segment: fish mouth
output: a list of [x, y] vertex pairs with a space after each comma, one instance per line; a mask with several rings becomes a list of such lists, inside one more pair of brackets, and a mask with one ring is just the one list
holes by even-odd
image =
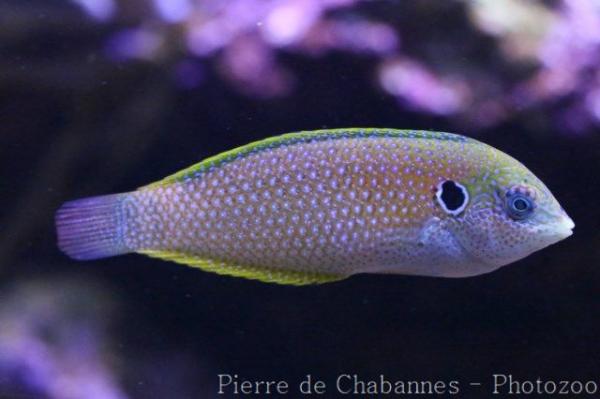
[[548, 227], [545, 231], [545, 235], [551, 238], [553, 242], [557, 242], [567, 238], [572, 235], [575, 224], [571, 218], [565, 214], [561, 216], [559, 220]]

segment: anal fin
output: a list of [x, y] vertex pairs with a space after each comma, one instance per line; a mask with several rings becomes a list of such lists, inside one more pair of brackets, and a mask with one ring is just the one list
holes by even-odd
[[216, 260], [199, 258], [192, 255], [168, 251], [140, 250], [139, 253], [152, 257], [170, 261], [177, 263], [199, 268], [205, 271], [216, 273], [218, 274], [257, 280], [264, 282], [288, 285], [302, 285], [319, 284], [336, 281], [344, 279], [349, 276], [332, 274], [281, 269], [273, 268], [266, 268], [255, 266], [244, 266]]

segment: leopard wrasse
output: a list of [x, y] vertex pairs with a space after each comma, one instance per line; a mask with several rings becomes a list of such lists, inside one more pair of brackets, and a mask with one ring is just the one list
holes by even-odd
[[262, 140], [215, 156], [154, 183], [131, 192], [86, 198], [65, 203], [56, 213], [58, 245], [70, 258], [88, 260], [129, 253], [138, 253], [188, 265], [216, 273], [284, 284], [301, 285], [336, 281], [358, 273], [376, 273], [452, 277], [466, 277], [486, 273], [513, 262], [571, 235], [574, 224], [545, 185], [521, 163], [504, 153], [476, 140], [459, 135], [439, 132], [366, 128], [350, 128], [299, 132]]

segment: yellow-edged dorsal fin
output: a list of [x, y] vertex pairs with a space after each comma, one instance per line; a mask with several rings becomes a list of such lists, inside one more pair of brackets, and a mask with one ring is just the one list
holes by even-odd
[[210, 170], [237, 159], [266, 150], [284, 146], [313, 141], [350, 138], [388, 137], [438, 140], [447, 141], [470, 141], [467, 137], [449, 133], [412, 130], [382, 129], [376, 128], [343, 128], [339, 129], [328, 129], [290, 133], [257, 141], [208, 158], [200, 162], [141, 188], [150, 188], [166, 185], [197, 176]]

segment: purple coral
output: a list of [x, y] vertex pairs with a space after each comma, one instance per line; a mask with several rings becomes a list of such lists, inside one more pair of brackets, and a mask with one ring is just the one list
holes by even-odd
[[[107, 42], [107, 54], [114, 60], [139, 59], [159, 63], [168, 60], [181, 87], [197, 87], [200, 73], [192, 73], [192, 66], [209, 60], [218, 69], [219, 75], [248, 96], [263, 98], [290, 95], [294, 89], [294, 71], [281, 64], [279, 54], [284, 51], [315, 58], [332, 50], [372, 57], [381, 89], [399, 100], [400, 106], [422, 113], [444, 116], [464, 125], [490, 126], [532, 110], [548, 110], [569, 131], [580, 131], [600, 122], [599, 100], [600, 80], [597, 66], [600, 62], [600, 7], [594, 0], [562, 0], [553, 7], [537, 1], [522, 3], [505, 0], [490, 2], [465, 2], [464, 6], [474, 27], [484, 35], [493, 35], [508, 67], [507, 72], [490, 72], [491, 66], [480, 60], [471, 60], [467, 70], [459, 71], [444, 59], [428, 59], [400, 47], [403, 25], [365, 16], [361, 11], [369, 2], [358, 0], [236, 0], [224, 2], [216, 0], [146, 0], [148, 15], [138, 18], [139, 23], [114, 34]], [[111, 0], [72, 0], [96, 19], [104, 21], [125, 12]], [[459, 59], [471, 50], [456, 43], [444, 56]], [[557, 110], [551, 105], [561, 99], [567, 99], [565, 106]], [[530, 73], [523, 75], [509, 71], [521, 69], [529, 64]], [[435, 44], [435, 35], [423, 38], [425, 44]], [[173, 57], [183, 57], [184, 64], [170, 62]], [[177, 26], [173, 36], [172, 24]]]

